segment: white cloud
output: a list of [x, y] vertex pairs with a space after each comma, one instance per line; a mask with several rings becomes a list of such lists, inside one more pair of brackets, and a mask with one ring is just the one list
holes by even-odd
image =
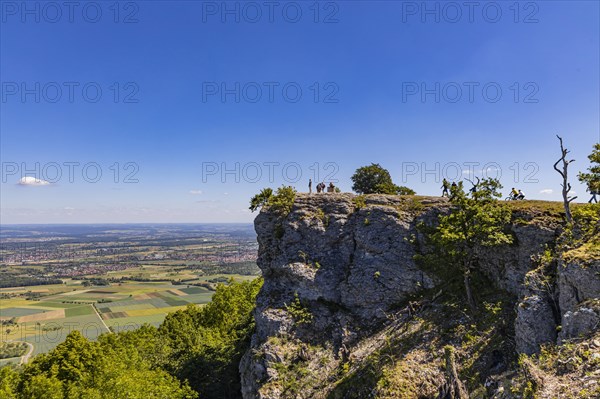
[[75, 210], [75, 208], [67, 206], [62, 209], [69, 211], [74, 210]]
[[200, 190], [190, 190], [189, 193], [193, 195], [201, 195], [202, 193], [202, 191]]
[[18, 184], [20, 185], [29, 186], [41, 186], [47, 185], [51, 184], [47, 181], [33, 177], [34, 176], [25, 176], [20, 179]]
[[553, 189], [543, 189], [539, 192], [540, 194], [549, 195], [553, 193]]

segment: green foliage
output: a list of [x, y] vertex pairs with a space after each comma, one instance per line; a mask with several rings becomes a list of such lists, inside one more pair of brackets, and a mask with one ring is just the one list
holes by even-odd
[[385, 169], [378, 164], [371, 164], [371, 165], [358, 168], [351, 178], [353, 182], [352, 190], [360, 194], [364, 194], [415, 195], [414, 191], [407, 187], [395, 185], [388, 170]]
[[[502, 197], [501, 189], [503, 187], [500, 183], [498, 179], [486, 178], [481, 180], [477, 186], [477, 192], [473, 193], [472, 198], [476, 200], [489, 201], [495, 198], [497, 199]], [[462, 181], [461, 186], [462, 188]]]
[[0, 374], [0, 392], [6, 397], [18, 399], [77, 398], [158, 398], [165, 397], [182, 399], [198, 397], [195, 392], [165, 371], [155, 367], [154, 359], [146, 352], [155, 352], [154, 346], [148, 351], [147, 334], [157, 332], [152, 327], [146, 327], [134, 332], [101, 336], [97, 342], [88, 341], [79, 331], [73, 331], [67, 336], [66, 340], [49, 353], [36, 356], [32, 362], [24, 367], [21, 373], [17, 373], [3, 370]]
[[560, 243], [567, 251], [562, 255], [566, 258], [576, 258], [584, 260], [589, 259], [597, 259], [600, 255], [600, 204], [582, 204], [572, 209], [573, 223], [566, 225], [565, 230], [561, 236]]
[[299, 297], [297, 293], [295, 293], [293, 302], [289, 305], [286, 304], [285, 307], [286, 309], [294, 319], [295, 322], [299, 325], [305, 324], [309, 324], [313, 321], [313, 316], [310, 312], [301, 302]]
[[0, 359], [10, 358], [22, 356], [27, 352], [28, 348], [27, 344], [20, 342], [2, 342], [0, 345]]
[[474, 249], [478, 246], [494, 246], [512, 243], [512, 237], [505, 232], [504, 228], [510, 221], [511, 213], [506, 204], [493, 200], [500, 195], [498, 191], [501, 187], [497, 182], [479, 190], [473, 198], [467, 197], [460, 184], [452, 192], [451, 200], [454, 206], [450, 214], [439, 216], [440, 223], [434, 236], [436, 242], [440, 244], [452, 257], [461, 260], [474, 260]]
[[319, 208], [315, 213], [315, 217], [321, 220], [324, 220], [325, 218], [325, 214], [323, 210]]
[[359, 195], [355, 197], [352, 200], [357, 210], [366, 207], [366, 203], [365, 196], [363, 195]]
[[573, 225], [566, 225], [566, 233], [569, 234], [569, 243], [571, 246], [580, 244], [600, 235], [600, 204], [584, 204], [577, 207], [574, 207], [572, 211], [573, 219]]
[[240, 380], [238, 366], [241, 357], [249, 346], [249, 340], [254, 328], [253, 310], [255, 306], [255, 299], [262, 284], [262, 279], [257, 279], [250, 282], [234, 283], [218, 286], [211, 302], [202, 307], [191, 305], [187, 308], [168, 315], [159, 329], [159, 333], [166, 345], [173, 349], [167, 361], [167, 368], [181, 379], [187, 379], [192, 387], [199, 392], [202, 398], [236, 398], [240, 396]]
[[269, 209], [271, 209], [283, 215], [286, 215], [290, 213], [295, 199], [296, 194], [296, 190], [290, 186], [283, 186], [278, 188], [276, 194], [269, 200], [268, 205]]
[[371, 164], [371, 165], [358, 168], [351, 178], [353, 182], [352, 190], [360, 194], [371, 194], [375, 193], [384, 194], [394, 194], [395, 192], [393, 183], [389, 172], [378, 164]]
[[407, 198], [402, 201], [400, 205], [396, 205], [395, 208], [398, 212], [398, 217], [402, 218], [406, 212], [408, 212], [414, 215], [418, 215], [422, 213], [426, 208], [424, 204], [420, 200], [416, 198]]
[[297, 191], [290, 186], [283, 186], [278, 188], [274, 196], [272, 189], [268, 188], [263, 189], [260, 193], [251, 198], [249, 209], [253, 212], [262, 207], [267, 208], [283, 215], [287, 215], [291, 211]]
[[32, 376], [29, 380], [25, 381], [20, 389], [21, 395], [20, 397], [31, 399], [60, 399], [75, 396], [69, 396], [63, 395], [63, 382], [54, 376], [49, 376], [43, 374]]
[[600, 143], [596, 143], [592, 152], [588, 157], [590, 161], [591, 165], [588, 169], [589, 173], [585, 173], [581, 172], [578, 174], [578, 178], [580, 181], [588, 186], [588, 188], [596, 192], [600, 192]]
[[315, 217], [321, 221], [325, 227], [328, 227], [329, 223], [329, 216], [325, 214], [325, 212], [321, 209], [319, 208], [315, 213]]
[[250, 205], [249, 209], [253, 212], [262, 207], [266, 205], [267, 205], [273, 194], [273, 190], [270, 188], [264, 188], [260, 193], [251, 198]]
[[599, 233], [600, 213], [600, 204], [583, 204], [576, 207], [572, 210], [575, 227], [574, 228], [578, 230], [581, 238], [586, 239], [591, 237]]
[[513, 240], [511, 235], [504, 230], [511, 218], [511, 211], [505, 204], [494, 199], [501, 196], [499, 191], [502, 187], [496, 179], [483, 179], [476, 193], [470, 198], [464, 193], [462, 182], [455, 187], [451, 188], [451, 201], [454, 206], [449, 214], [439, 216], [439, 224], [431, 238], [434, 244], [447, 258], [449, 262], [463, 273], [465, 280], [465, 287], [470, 305], [474, 308], [474, 302], [471, 296], [469, 284], [469, 278], [472, 268], [478, 260], [478, 248], [511, 244]]
[[20, 381], [20, 374], [13, 369], [11, 366], [0, 367], [0, 398], [13, 399], [19, 398], [18, 393], [18, 385]]

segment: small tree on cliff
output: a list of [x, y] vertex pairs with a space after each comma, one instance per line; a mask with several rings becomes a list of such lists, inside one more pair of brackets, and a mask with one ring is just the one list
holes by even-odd
[[472, 310], [477, 309], [471, 286], [471, 276], [474, 268], [479, 261], [479, 248], [508, 244], [512, 243], [512, 236], [505, 232], [505, 226], [510, 222], [511, 214], [510, 209], [503, 203], [496, 201], [502, 195], [499, 191], [502, 187], [497, 179], [484, 179], [480, 182], [477, 193], [470, 199], [464, 191], [462, 182], [452, 189], [451, 200], [453, 207], [450, 213], [439, 217], [439, 224], [432, 237], [434, 243], [448, 258], [451, 263], [460, 269], [463, 275], [464, 285], [468, 303]]
[[260, 208], [265, 207], [281, 214], [286, 215], [291, 211], [296, 195], [296, 190], [290, 186], [280, 186], [274, 195], [272, 188], [265, 188], [258, 194], [252, 197], [250, 201], [250, 205], [249, 209], [253, 212]]
[[589, 190], [596, 192], [600, 192], [600, 143], [596, 143], [592, 152], [588, 157], [590, 161], [591, 165], [588, 169], [589, 173], [585, 173], [581, 172], [577, 175], [581, 183], [586, 184]]
[[270, 188], [265, 188], [258, 194], [257, 194], [251, 198], [250, 205], [249, 209], [253, 212], [262, 207], [268, 204], [269, 201], [273, 195], [273, 190]]
[[415, 193], [412, 189], [394, 184], [389, 171], [377, 164], [371, 164], [371, 165], [358, 168], [355, 172], [351, 179], [353, 182], [352, 190], [360, 194], [367, 194], [414, 195]]

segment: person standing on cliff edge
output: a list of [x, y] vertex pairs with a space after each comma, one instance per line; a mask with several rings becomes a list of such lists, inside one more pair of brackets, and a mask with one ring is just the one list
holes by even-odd
[[597, 198], [598, 190], [595, 188], [590, 184], [588, 187], [587, 191], [590, 192], [591, 196], [590, 200], [587, 202], [591, 204], [592, 202], [597, 203], [598, 203]]
[[312, 179], [309, 179], [308, 187], [309, 189], [309, 194], [312, 194]]
[[457, 186], [456, 182], [452, 182], [450, 189], [450, 194], [451, 192], [450, 199], [451, 200], [453, 200], [456, 194], [456, 190], [458, 189], [458, 184]]
[[441, 186], [442, 190], [443, 188], [442, 197], [446, 196], [447, 198], [449, 194], [448, 189], [449, 191], [449, 184], [445, 177], [442, 183], [442, 188]]

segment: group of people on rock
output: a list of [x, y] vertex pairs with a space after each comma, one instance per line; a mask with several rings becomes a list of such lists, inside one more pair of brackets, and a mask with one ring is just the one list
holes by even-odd
[[[316, 185], [316, 192], [319, 193], [325, 192], [330, 193], [334, 193], [335, 191], [335, 186], [332, 181], [331, 183], [330, 181], [329, 186], [326, 186], [325, 182], [321, 182]], [[312, 194], [312, 179], [309, 179], [309, 183], [308, 186], [309, 190], [309, 194]]]
[[[451, 184], [444, 178], [441, 186], [442, 190], [442, 197], [452, 197], [452, 193], [453, 193], [457, 186], [456, 181]], [[510, 200], [522, 200], [526, 197], [522, 190], [518, 189], [518, 190], [513, 187], [510, 194], [508, 198]], [[473, 196], [477, 192], [477, 188], [481, 180], [477, 177], [477, 184], [468, 179], [465, 180], [469, 181], [473, 186], [468, 190]]]
[[[442, 190], [442, 197], [451, 197], [453, 190], [457, 185], [455, 181], [451, 184], [444, 178], [441, 186]], [[521, 189], [517, 189], [513, 187], [507, 199], [508, 200], [525, 200], [525, 195]], [[589, 199], [588, 203], [598, 203], [597, 195], [600, 194], [599, 190], [589, 185], [586, 191], [587, 191], [591, 194], [591, 198]], [[477, 183], [473, 183], [470, 179], [465, 179], [472, 184], [472, 188], [468, 191], [473, 194], [477, 192], [477, 188], [480, 182], [479, 178], [477, 178]]]
[[[452, 197], [453, 192], [457, 186], [456, 182], [449, 183], [445, 177], [442, 183], [442, 197]], [[330, 182], [328, 187], [324, 182], [321, 182], [316, 185], [316, 193], [332, 193], [336, 192], [336, 188], [332, 181]], [[507, 199], [508, 200], [525, 200], [525, 195], [521, 189], [517, 189], [513, 187]], [[598, 203], [597, 195], [600, 194], [598, 190], [589, 186], [587, 190], [592, 195], [588, 203]], [[477, 184], [467, 178], [466, 180], [473, 184], [469, 191], [472, 195], [476, 193], [480, 182], [480, 178], [477, 178]], [[309, 179], [308, 188], [310, 194], [312, 194], [312, 186], [313, 184], [312, 179]]]

